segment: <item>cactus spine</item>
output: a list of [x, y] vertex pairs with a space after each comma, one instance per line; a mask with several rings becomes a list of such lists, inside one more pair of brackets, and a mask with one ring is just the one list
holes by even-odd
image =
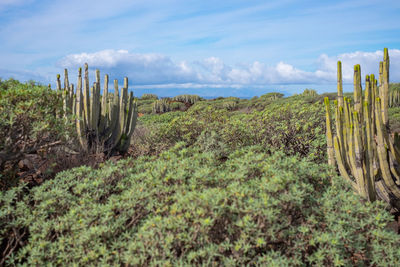
[[[75, 123], [78, 139], [81, 146], [85, 151], [92, 152], [104, 152], [109, 154], [115, 152], [125, 153], [129, 147], [130, 140], [136, 125], [137, 115], [137, 106], [134, 100], [132, 91], [128, 96], [128, 79], [124, 78], [124, 86], [121, 91], [120, 97], [118, 86], [118, 81], [114, 79], [114, 94], [108, 93], [108, 75], [105, 76], [103, 94], [101, 96], [100, 75], [100, 71], [96, 69], [96, 80], [89, 89], [89, 81], [88, 66], [86, 62], [83, 82], [82, 79], [82, 68], [78, 69], [78, 79], [76, 91], [74, 93], [74, 86], [69, 84], [67, 68], [64, 73], [63, 107], [64, 116], [71, 114], [75, 115], [76, 119]], [[57, 89], [61, 91], [60, 75], [57, 75]]]
[[[396, 209], [400, 210], [400, 174], [397, 167], [400, 162], [400, 141], [397, 134], [393, 139], [388, 131], [389, 79], [389, 58], [388, 49], [384, 48], [384, 60], [380, 64], [379, 87], [373, 74], [366, 76], [365, 83], [364, 100], [362, 96], [360, 65], [355, 65], [354, 70], [354, 104], [351, 104], [350, 100], [343, 97], [341, 67], [342, 63], [338, 62], [338, 100], [335, 104], [336, 108], [336, 136], [332, 134], [330, 107], [328, 98], [325, 99], [326, 111], [328, 154], [329, 164], [337, 166], [341, 175], [350, 182], [354, 190], [370, 201], [380, 198], [388, 202]], [[333, 161], [330, 149], [333, 143], [336, 165]]]

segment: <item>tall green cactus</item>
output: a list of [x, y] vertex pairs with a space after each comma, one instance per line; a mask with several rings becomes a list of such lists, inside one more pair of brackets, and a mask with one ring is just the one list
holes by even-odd
[[161, 113], [169, 112], [171, 110], [169, 101], [167, 99], [163, 98], [164, 99], [157, 100], [153, 102], [152, 111], [152, 112], [156, 114]]
[[103, 152], [109, 154], [116, 152], [125, 153], [129, 147], [130, 140], [136, 126], [137, 114], [137, 105], [134, 99], [132, 91], [128, 95], [128, 79], [124, 77], [124, 85], [120, 94], [118, 86], [118, 81], [114, 79], [114, 93], [108, 93], [108, 75], [105, 75], [103, 93], [101, 96], [100, 75], [100, 71], [96, 69], [96, 80], [89, 89], [89, 79], [88, 66], [86, 62], [83, 82], [82, 79], [82, 69], [79, 67], [76, 92], [74, 92], [73, 84], [69, 84], [67, 68], [64, 72], [64, 89], [61, 89], [60, 75], [57, 75], [57, 89], [64, 92], [62, 95], [64, 104], [63, 109], [64, 116], [71, 114], [75, 115], [76, 119], [76, 130], [80, 145], [85, 151], [92, 152]]
[[[373, 74], [366, 76], [364, 100], [362, 94], [360, 65], [355, 65], [354, 70], [354, 104], [344, 97], [342, 102], [342, 84], [341, 63], [338, 61], [338, 99], [335, 103], [336, 109], [336, 136], [332, 133], [330, 108], [329, 99], [325, 98], [326, 111], [328, 154], [329, 164], [337, 166], [341, 175], [349, 181], [355, 191], [365, 198], [371, 201], [380, 198], [390, 203], [395, 209], [400, 210], [400, 173], [398, 168], [400, 161], [400, 140], [397, 135], [393, 136], [388, 133], [388, 110], [389, 58], [388, 49], [384, 49], [384, 60], [380, 64], [379, 87]], [[331, 148], [333, 143], [335, 159], [333, 161]]]
[[391, 88], [389, 88], [389, 94], [388, 98], [389, 102], [389, 107], [399, 107], [400, 105], [400, 86], [398, 86], [399, 84], [392, 84], [393, 87]]

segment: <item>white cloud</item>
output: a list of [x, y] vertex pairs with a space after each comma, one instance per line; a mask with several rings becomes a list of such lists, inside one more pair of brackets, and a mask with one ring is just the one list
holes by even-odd
[[[316, 71], [305, 71], [285, 62], [280, 62], [273, 66], [268, 66], [263, 63], [256, 61], [250, 64], [243, 64], [232, 66], [225, 64], [221, 58], [211, 57], [199, 61], [191, 62], [184, 61], [176, 62], [167, 56], [158, 54], [143, 54], [131, 53], [126, 50], [105, 50], [93, 53], [85, 53], [68, 55], [59, 61], [58, 66], [69, 68], [77, 68], [87, 62], [90, 68], [99, 68], [114, 77], [119, 79], [127, 75], [133, 83], [142, 86], [181, 87], [216, 87], [225, 86], [225, 87], [256, 86], [271, 84], [323, 84], [336, 82], [336, 73], [337, 59], [342, 61], [344, 82], [351, 83], [353, 78], [353, 65], [360, 63], [363, 75], [373, 73], [378, 74], [379, 61], [383, 58], [383, 51], [369, 52], [358, 52], [341, 54], [337, 56], [322, 55], [317, 59]], [[391, 60], [391, 81], [400, 81], [400, 50], [394, 49], [389, 51]]]
[[[379, 50], [374, 52], [363, 52], [359, 51], [350, 53], [346, 53], [336, 56], [330, 57], [324, 54], [319, 57], [318, 62], [318, 75], [323, 76], [329, 77], [330, 81], [336, 79], [336, 69], [338, 59], [342, 62], [342, 70], [344, 83], [345, 82], [351, 83], [353, 80], [353, 66], [357, 64], [361, 64], [361, 70], [363, 77], [368, 74], [374, 74], [377, 78], [379, 74], [379, 62], [383, 60], [383, 50]], [[390, 80], [394, 82], [400, 82], [400, 49], [389, 49], [390, 65]]]
[[130, 53], [125, 50], [105, 50], [93, 53], [85, 53], [69, 55], [58, 62], [58, 65], [67, 68], [73, 67], [77, 68], [84, 65], [84, 63], [88, 63], [89, 67], [95, 69], [97, 68], [105, 71], [112, 76], [118, 78], [121, 76], [128, 76], [133, 83], [142, 85], [144, 84], [181, 83], [197, 81], [198, 80], [190, 65], [183, 61], [178, 63], [173, 62], [169, 57], [157, 54], [138, 54]]

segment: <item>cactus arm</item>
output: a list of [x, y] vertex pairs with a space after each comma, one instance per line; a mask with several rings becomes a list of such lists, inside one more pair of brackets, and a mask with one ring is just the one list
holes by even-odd
[[[364, 111], [365, 134], [366, 160], [365, 158], [366, 170], [366, 174], [367, 190], [369, 197], [370, 201], [374, 201], [376, 198], [375, 183], [375, 179], [376, 173], [374, 170], [377, 165], [376, 160], [376, 144], [374, 138], [375, 134], [374, 105], [375, 101], [372, 101], [375, 99], [374, 94], [375, 90], [374, 89], [375, 78], [373, 74], [369, 75], [366, 75], [365, 84]], [[373, 194], [370, 193], [373, 192]]]
[[93, 123], [94, 121], [93, 127], [95, 128], [96, 132], [99, 132], [99, 119], [101, 110], [100, 99], [100, 90], [101, 92], [100, 83], [100, 71], [98, 70], [96, 70], [96, 86], [94, 87], [95, 89], [95, 94], [94, 98], [96, 105], [94, 106], [93, 113], [94, 113], [93, 118]]
[[100, 133], [103, 133], [108, 124], [108, 115], [109, 111], [108, 98], [108, 85], [109, 79], [108, 75], [105, 75], [104, 82], [104, 86], [102, 98], [101, 107], [100, 124], [99, 129]]
[[93, 86], [94, 96], [93, 94], [94, 104], [92, 110], [92, 122], [93, 128], [97, 137], [99, 134], [99, 115], [101, 106], [100, 103], [100, 86], [96, 81]]
[[70, 98], [71, 102], [70, 110], [72, 111], [73, 115], [76, 115], [76, 95], [72, 92], [74, 92], [74, 86], [75, 85], [71, 84], [71, 90], [72, 94], [70, 94]]
[[354, 141], [354, 152], [353, 156], [354, 168], [353, 172], [357, 182], [359, 194], [363, 197], [367, 198], [366, 183], [366, 178], [364, 174], [365, 166], [364, 161], [363, 148], [363, 144], [361, 138], [361, 129], [360, 124], [359, 115], [356, 110], [355, 112], [354, 110], [353, 122], [354, 128], [353, 127]]
[[119, 91], [118, 84], [118, 80], [114, 79], [114, 95], [113, 108], [113, 112], [111, 122], [112, 123], [111, 127], [110, 127], [112, 131], [111, 138], [113, 143], [118, 143], [121, 135], [120, 130], [119, 124], [120, 106]]
[[371, 123], [371, 108], [368, 101], [364, 101], [364, 116], [366, 136], [366, 155], [365, 159], [366, 171], [366, 182], [368, 197], [370, 201], [375, 201], [376, 199], [375, 181], [374, 168], [374, 158], [375, 152], [374, 139], [372, 135], [372, 129], [373, 125]]
[[69, 105], [70, 88], [68, 76], [68, 72], [67, 69], [64, 69], [64, 92], [65, 96], [64, 101], [64, 112], [67, 113], [67, 109]]
[[129, 132], [130, 122], [132, 118], [134, 110], [133, 109], [133, 94], [132, 90], [129, 94], [128, 101], [127, 100], [128, 105], [127, 110], [127, 118], [126, 120], [127, 122], [124, 129], [124, 133], [128, 133]]
[[324, 100], [326, 112], [326, 130], [327, 144], [328, 164], [332, 166], [334, 166], [336, 165], [335, 161], [333, 143], [332, 130], [331, 119], [331, 115], [329, 99], [327, 96]]
[[342, 66], [341, 61], [338, 61], [337, 64], [337, 81], [338, 99], [338, 105], [339, 107], [343, 107], [344, 103], [343, 96], [343, 91], [342, 74]]
[[340, 150], [341, 152], [341, 150], [337, 136], [335, 136], [334, 139], [334, 146], [336, 158], [336, 163], [337, 161], [339, 171], [342, 177], [344, 177], [351, 185], [354, 191], [358, 191], [358, 188], [356, 183], [351, 179], [349, 174], [348, 174], [344, 165], [343, 159]]
[[354, 66], [354, 109], [359, 115], [361, 119], [362, 117], [362, 95], [361, 76], [361, 68], [359, 64], [358, 64]]
[[69, 89], [68, 74], [67, 69], [64, 69], [64, 87], [62, 90], [63, 108], [63, 115], [65, 119], [68, 113]]
[[63, 117], [66, 118], [67, 114], [67, 103], [68, 99], [67, 101], [68, 94], [67, 90], [63, 89], [65, 90], [62, 90], [62, 94], [63, 106], [62, 111], [63, 109]]
[[82, 101], [83, 100], [82, 87], [82, 83], [81, 68], [79, 68], [78, 76], [78, 80], [76, 94], [76, 106], [75, 104], [76, 110], [76, 127], [78, 139], [81, 146], [86, 152], [87, 149], [87, 142], [86, 137], [84, 133], [85, 128], [84, 117], [84, 113]]
[[94, 115], [94, 104], [96, 103], [94, 97], [95, 99], [95, 89], [96, 83], [94, 83], [93, 86], [90, 87], [89, 107], [90, 107], [90, 116], [88, 122], [89, 120], [89, 127], [92, 131], [94, 128], [94, 119], [93, 121]]
[[128, 98], [128, 80], [126, 76], [124, 79], [124, 85], [121, 91], [120, 102], [119, 120], [120, 134], [123, 134], [126, 127], [127, 122]]
[[[383, 128], [385, 127], [382, 120], [382, 116], [381, 109], [377, 108], [375, 111], [376, 116], [377, 138], [378, 145], [377, 146], [377, 152], [379, 160], [380, 169], [386, 186], [390, 192], [391, 192], [398, 198], [400, 198], [400, 190], [394, 182], [390, 171], [390, 167], [388, 162], [387, 150], [383, 134]], [[376, 98], [376, 106], [379, 107], [381, 106], [381, 102], [380, 98]]]
[[130, 144], [131, 138], [135, 128], [137, 120], [137, 114], [138, 116], [137, 109], [137, 105], [135, 101], [132, 105], [132, 114], [131, 118], [129, 122], [129, 130], [124, 136], [123, 141], [121, 137], [121, 144], [119, 150], [124, 153], [125, 152], [128, 150]]
[[[365, 106], [365, 102], [367, 102], [367, 106], [368, 108], [367, 110], [370, 114], [371, 112], [371, 105], [368, 103], [371, 103], [373, 98], [371, 96], [371, 89], [370, 76], [368, 75], [366, 75], [365, 82], [365, 89], [364, 104], [364, 108]], [[366, 119], [365, 115], [365, 107], [364, 109], [364, 119]]]
[[138, 110], [136, 101], [134, 101], [132, 105], [132, 116], [130, 120], [129, 130], [127, 135], [129, 136], [127, 137], [131, 137], [135, 129], [138, 115]]
[[61, 91], [61, 87], [60, 74], [57, 74], [57, 76], [56, 87], [57, 91]]
[[336, 126], [336, 136], [338, 137], [339, 147], [341, 147], [342, 148], [341, 153], [343, 155], [341, 155], [343, 159], [347, 157], [346, 156], [344, 146], [344, 136], [345, 136], [343, 124], [343, 107], [338, 107], [338, 103], [339, 102], [335, 101], [336, 109], [335, 108]]
[[349, 168], [353, 171], [355, 168], [353, 158], [353, 134], [352, 113], [352, 109], [350, 105], [350, 101], [348, 98], [347, 101], [343, 104], [345, 104], [345, 123], [343, 127], [345, 129], [344, 131], [346, 135], [345, 138], [344, 148], [344, 153], [346, 157], [348, 165]]
[[388, 127], [388, 107], [389, 79], [389, 67], [390, 63], [389, 62], [388, 49], [384, 47], [384, 60], [382, 64], [382, 82], [381, 86], [382, 90], [381, 94], [382, 108], [381, 106], [382, 112], [382, 117], [383, 123], [387, 129]]
[[89, 84], [88, 69], [88, 65], [89, 64], [85, 63], [85, 71], [84, 80], [83, 87], [84, 85], [83, 92], [83, 105], [85, 117], [85, 122], [86, 128], [90, 129], [91, 128], [90, 123], [91, 122], [90, 118], [90, 103]]

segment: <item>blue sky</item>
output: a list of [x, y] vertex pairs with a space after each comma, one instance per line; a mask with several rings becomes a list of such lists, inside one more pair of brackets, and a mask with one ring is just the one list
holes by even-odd
[[129, 76], [130, 86], [139, 97], [143, 93], [156, 93], [162, 96], [170, 96], [182, 93], [195, 93], [204, 96], [252, 96], [278, 90], [287, 94], [300, 93], [306, 88], [313, 88], [320, 92], [335, 91], [336, 75], [336, 60], [342, 59], [346, 90], [351, 91], [352, 66], [360, 62], [363, 75], [377, 72], [378, 64], [382, 57], [382, 49], [388, 46], [391, 58], [391, 82], [400, 82], [400, 0], [359, 1], [355, 0], [337, 1], [293, 1], [289, 0], [267, 1], [220, 1], [167, 0], [163, 1], [143, 0], [86, 0], [0, 0], [0, 76], [4, 79], [12, 77], [23, 81], [33, 79], [45, 84], [54, 83], [57, 72], [62, 74], [64, 68], [69, 68], [71, 81], [75, 82], [77, 68], [87, 62], [92, 70], [99, 68], [102, 74], [109, 73], [111, 79], [118, 79], [122, 82], [124, 76]]

